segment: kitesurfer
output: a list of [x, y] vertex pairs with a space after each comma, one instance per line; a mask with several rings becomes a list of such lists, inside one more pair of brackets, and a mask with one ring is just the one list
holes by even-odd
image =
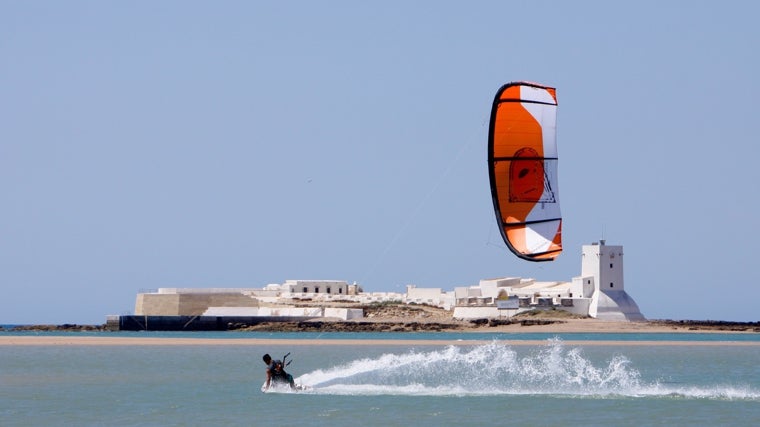
[[264, 386], [264, 390], [268, 390], [271, 384], [288, 384], [292, 390], [296, 388], [294, 381], [293, 376], [284, 371], [283, 361], [279, 360], [273, 360], [269, 354], [265, 354], [263, 357], [263, 362], [267, 365], [266, 374], [266, 382]]

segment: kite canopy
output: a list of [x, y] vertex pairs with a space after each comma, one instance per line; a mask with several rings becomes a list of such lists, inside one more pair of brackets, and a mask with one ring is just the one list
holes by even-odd
[[489, 132], [488, 151], [489, 176], [496, 217], [504, 240], [511, 251], [520, 258], [532, 261], [551, 261], [562, 252], [561, 233], [561, 215], [558, 195], [556, 129], [556, 114], [557, 104], [555, 88], [527, 82], [513, 82], [502, 86], [496, 94], [492, 108]]

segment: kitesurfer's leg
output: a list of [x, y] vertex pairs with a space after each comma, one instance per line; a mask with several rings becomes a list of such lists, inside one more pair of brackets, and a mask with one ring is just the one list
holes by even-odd
[[292, 390], [296, 388], [293, 377], [291, 374], [287, 374], [287, 379]]

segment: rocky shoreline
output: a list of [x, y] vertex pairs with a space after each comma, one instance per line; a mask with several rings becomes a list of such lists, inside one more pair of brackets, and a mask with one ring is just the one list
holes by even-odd
[[656, 327], [657, 325], [675, 328], [684, 328], [690, 330], [706, 330], [730, 332], [760, 332], [760, 322], [742, 322], [722, 321], [704, 320], [700, 321], [690, 320], [650, 320], [646, 322]]
[[[639, 322], [602, 321], [587, 317], [581, 317], [559, 310], [535, 310], [519, 314], [508, 319], [487, 319], [459, 320], [451, 318], [451, 312], [440, 308], [423, 305], [395, 304], [372, 304], [355, 307], [364, 309], [364, 318], [343, 321], [336, 319], [321, 319], [293, 322], [264, 322], [255, 324], [237, 323], [228, 323], [225, 329], [229, 331], [300, 332], [430, 332], [544, 332], [548, 333], [587, 332], [593, 333], [616, 332], [712, 332], [735, 333], [760, 333], [760, 322], [744, 322], [701, 320], [650, 320]], [[7, 331], [109, 331], [105, 324], [94, 325], [61, 324], [59, 325], [27, 325], [4, 328], [0, 327], [0, 332]]]
[[[760, 322], [742, 322], [701, 320], [650, 320], [642, 322], [602, 322], [590, 319], [522, 318], [520, 319], [480, 319], [468, 321], [408, 321], [397, 319], [390, 320], [376, 319], [372, 321], [312, 321], [290, 322], [265, 322], [253, 325], [234, 323], [227, 324], [227, 331], [296, 332], [465, 332], [669, 332], [691, 332], [760, 333]], [[0, 332], [27, 331], [49, 332], [54, 331], [79, 332], [89, 332], [108, 331], [105, 324], [94, 325], [61, 324], [59, 325], [21, 325], [10, 327], [0, 327]]]
[[61, 324], [57, 325], [53, 324], [41, 324], [39, 325], [15, 325], [6, 327], [0, 326], [0, 332], [23, 331], [38, 331], [43, 332], [48, 331], [65, 331], [69, 332], [90, 331], [106, 331], [106, 324], [96, 325]]
[[[479, 319], [454, 323], [450, 322], [441, 323], [437, 322], [388, 322], [384, 321], [370, 322], [353, 321], [339, 322], [310, 321], [304, 322], [271, 322], [254, 325], [230, 325], [229, 330], [249, 331], [284, 332], [308, 332], [312, 331], [329, 332], [439, 332], [443, 331], [458, 332], [482, 332], [499, 331], [508, 327], [517, 327], [522, 332], [543, 332], [555, 326], [565, 325], [571, 322], [567, 320], [557, 319], [517, 319], [511, 320], [489, 319]], [[662, 332], [662, 328], [669, 329], [675, 332], [681, 331], [704, 332], [747, 332], [760, 333], [760, 322], [699, 321], [689, 320], [654, 320], [643, 322], [634, 322], [638, 332], [646, 332], [651, 326], [652, 332]], [[571, 323], [576, 325], [579, 331], [584, 331], [583, 320], [575, 320]], [[610, 322], [610, 330], [619, 328], [618, 322]], [[532, 327], [542, 326], [542, 331], [531, 331]]]

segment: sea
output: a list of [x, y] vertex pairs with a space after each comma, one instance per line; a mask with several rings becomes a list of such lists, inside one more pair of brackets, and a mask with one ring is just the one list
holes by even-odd
[[[760, 334], [670, 333], [601, 334], [395, 333], [142, 332], [4, 332], [0, 335], [144, 337], [169, 338], [211, 338], [219, 344], [189, 345], [100, 346], [74, 345], [42, 346], [0, 345], [0, 426], [474, 426], [495, 425], [554, 426], [760, 426]], [[286, 390], [262, 393], [265, 366], [260, 357], [266, 352], [279, 359], [287, 353], [288, 371], [308, 390], [297, 392]], [[240, 338], [277, 339], [279, 344], [223, 345]], [[450, 340], [456, 344], [426, 345], [423, 341]], [[327, 340], [346, 339], [345, 344], [334, 345]], [[287, 340], [311, 340], [305, 344]]]

